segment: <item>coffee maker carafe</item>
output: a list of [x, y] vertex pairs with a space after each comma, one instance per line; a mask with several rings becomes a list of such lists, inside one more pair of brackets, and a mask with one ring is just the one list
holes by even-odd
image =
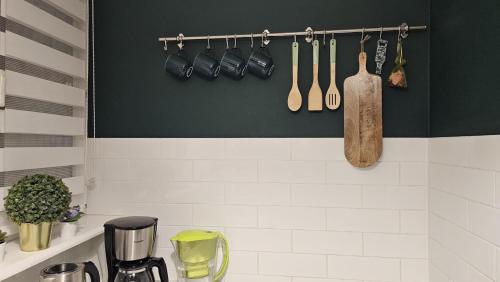
[[89, 274], [91, 282], [100, 282], [100, 278], [98, 270], [96, 266], [91, 262], [86, 262], [82, 263], [67, 263], [52, 265], [45, 268], [41, 271], [39, 282], [85, 282], [86, 280], [85, 273]]
[[[227, 271], [229, 259], [228, 252], [228, 244], [227, 240], [222, 233], [218, 232], [198, 230], [187, 230], [179, 233], [170, 239], [175, 249], [173, 255], [176, 266], [179, 282], [197, 282], [201, 281], [206, 282], [216, 282], [221, 281]], [[218, 269], [217, 267], [218, 257], [218, 251], [220, 247], [222, 250], [222, 261]]]
[[106, 222], [104, 226], [105, 230], [105, 241], [106, 257], [108, 269], [108, 282], [153, 282], [155, 281], [152, 269], [156, 267], [159, 273], [161, 282], [168, 282], [168, 277], [167, 268], [164, 259], [152, 257], [153, 249], [156, 237], [158, 218], [139, 216], [119, 218]]

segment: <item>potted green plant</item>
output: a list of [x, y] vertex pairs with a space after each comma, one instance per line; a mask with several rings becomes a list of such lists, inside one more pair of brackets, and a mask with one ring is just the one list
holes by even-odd
[[64, 214], [62, 218], [60, 219], [61, 231], [61, 238], [69, 238], [75, 236], [78, 230], [78, 221], [84, 214], [85, 213], [81, 211], [81, 209], [79, 205], [71, 207], [64, 213]]
[[6, 244], [6, 237], [7, 233], [2, 231], [0, 228], [0, 263], [2, 262], [4, 257]]
[[4, 204], [6, 213], [10, 220], [19, 226], [19, 230], [20, 246], [22, 251], [35, 251], [45, 249], [49, 247], [52, 229], [52, 223], [59, 220], [64, 213], [68, 210], [71, 199], [71, 193], [68, 188], [61, 179], [49, 175], [37, 174], [36, 175], [26, 176], [21, 179], [9, 189]]

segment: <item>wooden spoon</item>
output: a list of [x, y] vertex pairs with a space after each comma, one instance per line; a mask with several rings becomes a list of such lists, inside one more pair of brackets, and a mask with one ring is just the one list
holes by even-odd
[[293, 63], [292, 70], [292, 87], [288, 97], [288, 108], [292, 111], [297, 111], [300, 109], [302, 102], [302, 97], [298, 87], [298, 50], [299, 46], [298, 42], [293, 42], [292, 47], [292, 59]]
[[325, 103], [328, 109], [335, 110], [339, 108], [341, 102], [341, 98], [340, 93], [336, 85], [336, 78], [335, 80], [336, 72], [336, 40], [331, 38], [330, 43], [330, 85], [327, 91], [325, 98]]
[[313, 44], [313, 82], [310, 90], [308, 96], [308, 111], [322, 111], [323, 103], [323, 96], [322, 91], [319, 85], [318, 79], [319, 59], [319, 41], [314, 39]]

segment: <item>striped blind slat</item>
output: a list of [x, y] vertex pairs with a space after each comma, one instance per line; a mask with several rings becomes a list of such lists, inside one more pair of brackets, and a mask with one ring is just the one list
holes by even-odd
[[8, 122], [5, 126], [5, 132], [14, 133], [39, 134], [65, 135], [76, 136], [83, 135], [85, 130], [84, 118], [72, 117], [42, 113], [5, 109], [5, 118]]
[[81, 78], [85, 78], [85, 69], [86, 71], [85, 61], [64, 53], [32, 40], [8, 31], [6, 33], [6, 52], [6, 56], [15, 58], [29, 62], [33, 64], [48, 68], [68, 75]]
[[44, 101], [65, 105], [79, 107], [85, 107], [85, 90], [59, 83], [12, 71], [6, 70], [6, 78], [9, 82], [6, 87], [6, 91], [7, 95], [28, 98], [35, 100]]
[[83, 147], [11, 147], [0, 149], [3, 153], [4, 161], [3, 167], [1, 171], [9, 171], [25, 169], [29, 169], [60, 166], [75, 165], [83, 164], [84, 160], [84, 151]]
[[85, 49], [86, 39], [85, 32], [57, 18], [29, 3], [25, 1], [13, 0], [6, 0], [6, 12], [7, 18], [29, 27], [47, 35], [79, 48]]
[[46, 0], [46, 1], [70, 16], [71, 16], [79, 20], [84, 21], [86, 20], [86, 9], [85, 5], [86, 5], [83, 1], [77, 0]]

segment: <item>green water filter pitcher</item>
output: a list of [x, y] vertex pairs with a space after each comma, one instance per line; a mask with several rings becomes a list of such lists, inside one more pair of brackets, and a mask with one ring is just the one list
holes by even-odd
[[[186, 230], [179, 233], [170, 239], [174, 247], [175, 251], [174, 256], [179, 282], [188, 282], [199, 281], [216, 282], [221, 281], [227, 271], [229, 259], [228, 252], [228, 243], [223, 234], [219, 232], [199, 230]], [[222, 261], [219, 267], [217, 267], [219, 248], [222, 252]]]

